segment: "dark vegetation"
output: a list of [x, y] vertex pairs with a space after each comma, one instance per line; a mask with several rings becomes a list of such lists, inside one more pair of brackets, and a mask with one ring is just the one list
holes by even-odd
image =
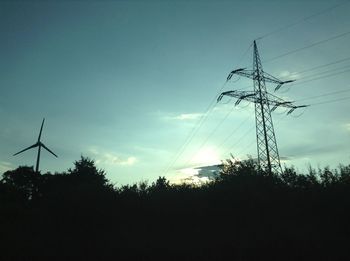
[[219, 177], [213, 182], [198, 186], [185, 184], [181, 185], [171, 185], [163, 176], [151, 184], [143, 183], [118, 187], [111, 185], [102, 170], [98, 170], [92, 160], [83, 157], [73, 165], [66, 173], [42, 174], [35, 173], [32, 167], [20, 167], [15, 170], [4, 173], [0, 185], [0, 225], [1, 231], [0, 260], [36, 260], [40, 257], [48, 260], [73, 258], [81, 260], [99, 260], [103, 259], [126, 260], [219, 260], [345, 260], [350, 258], [350, 210], [350, 166], [340, 166], [337, 170], [323, 169], [317, 170], [310, 169], [308, 174], [304, 175], [297, 174], [293, 168], [286, 169], [282, 175], [270, 175], [260, 172], [252, 160], [242, 162], [226, 161]]

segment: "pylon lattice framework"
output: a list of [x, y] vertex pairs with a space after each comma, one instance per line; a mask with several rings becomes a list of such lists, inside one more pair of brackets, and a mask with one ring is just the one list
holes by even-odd
[[277, 144], [274, 129], [271, 113], [273, 111], [279, 107], [283, 107], [288, 109], [287, 115], [288, 114], [292, 113], [295, 109], [308, 106], [306, 105], [302, 105], [298, 106], [294, 105], [292, 101], [286, 101], [268, 92], [266, 88], [266, 82], [277, 84], [275, 91], [279, 89], [284, 84], [292, 82], [294, 80], [282, 81], [263, 71], [262, 65], [258, 51], [256, 41], [254, 41], [253, 70], [247, 70], [243, 68], [234, 70], [227, 76], [227, 81], [231, 79], [234, 74], [246, 77], [252, 79], [254, 83], [254, 91], [239, 91], [237, 90], [222, 92], [218, 98], [219, 102], [224, 95], [237, 98], [235, 105], [237, 105], [243, 100], [255, 103], [255, 111], [256, 131], [257, 141], [258, 163], [261, 169], [265, 172], [279, 174], [282, 172]]

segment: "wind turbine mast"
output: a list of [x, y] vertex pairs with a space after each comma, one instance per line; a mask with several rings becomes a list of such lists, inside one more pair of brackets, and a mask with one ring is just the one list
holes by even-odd
[[39, 172], [40, 161], [41, 147], [42, 147], [48, 151], [50, 153], [56, 157], [58, 157], [57, 155], [48, 148], [41, 142], [41, 138], [43, 127], [45, 121], [45, 117], [42, 122], [39, 134], [38, 139], [36, 143], [14, 154], [13, 156], [17, 155], [25, 151], [33, 148], [38, 147], [38, 151], [37, 155], [36, 166], [35, 170], [38, 174]]
[[236, 90], [223, 92], [218, 98], [219, 102], [224, 95], [237, 98], [235, 105], [238, 105], [242, 100], [246, 100], [255, 103], [255, 111], [256, 131], [257, 143], [258, 161], [260, 169], [270, 174], [272, 173], [281, 174], [282, 172], [277, 144], [275, 134], [271, 113], [273, 111], [279, 107], [283, 107], [288, 109], [287, 115], [288, 114], [292, 113], [295, 109], [308, 106], [306, 105], [302, 105], [298, 106], [294, 105], [292, 101], [286, 101], [268, 92], [266, 88], [266, 82], [277, 84], [275, 91], [279, 89], [284, 84], [292, 82], [294, 80], [282, 81], [263, 71], [262, 65], [257, 46], [254, 40], [253, 46], [254, 50], [253, 57], [253, 70], [247, 70], [244, 68], [237, 69], [232, 71], [227, 78], [228, 82], [234, 74], [246, 77], [252, 79], [254, 84], [254, 91], [240, 91]]

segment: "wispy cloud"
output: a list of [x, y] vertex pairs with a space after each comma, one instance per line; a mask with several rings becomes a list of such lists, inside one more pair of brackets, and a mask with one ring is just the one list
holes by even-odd
[[346, 123], [348, 124], [345, 124], [345, 127], [347, 131], [350, 131], [350, 123]]
[[122, 158], [111, 153], [106, 153], [103, 155], [103, 159], [104, 163], [114, 165], [130, 166], [135, 164], [136, 162], [136, 157], [130, 156], [131, 157]]
[[201, 113], [186, 113], [182, 114], [169, 116], [165, 116], [164, 119], [171, 120], [178, 120], [182, 121], [195, 120], [203, 116], [203, 114]]
[[309, 143], [311, 144], [300, 145], [290, 146], [284, 149], [287, 156], [291, 159], [299, 159], [318, 155], [333, 154], [336, 152], [342, 151], [347, 149], [348, 148], [347, 144], [345, 144], [337, 143], [324, 145], [320, 144], [315, 144]]
[[134, 165], [137, 161], [137, 158], [133, 156], [120, 156], [113, 152], [102, 150], [96, 147], [90, 147], [88, 150], [91, 155], [95, 158], [96, 164], [112, 165], [119, 166], [130, 166]]
[[279, 73], [279, 77], [283, 79], [280, 80], [286, 80], [285, 78], [296, 80], [294, 79], [300, 79], [300, 74], [296, 72], [291, 72], [287, 70], [285, 70]]
[[13, 165], [9, 162], [1, 161], [0, 164], [0, 173], [3, 173], [11, 169], [13, 169]]

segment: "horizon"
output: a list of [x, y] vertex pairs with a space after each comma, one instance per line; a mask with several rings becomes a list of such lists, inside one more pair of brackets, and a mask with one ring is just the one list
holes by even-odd
[[[257, 158], [254, 110], [253, 105], [243, 102], [235, 106], [235, 99], [215, 103], [219, 92], [240, 89], [254, 90], [252, 80], [236, 76], [225, 84], [229, 71], [244, 67], [251, 68], [253, 63], [251, 43], [256, 39], [264, 71], [278, 78], [297, 81], [282, 87], [275, 95], [311, 106], [288, 115], [281, 109], [272, 114], [282, 167], [294, 165], [299, 171], [306, 171], [309, 163], [314, 167], [336, 166], [350, 163], [350, 120], [348, 116], [350, 93], [348, 84], [350, 63], [349, 1], [285, 1], [276, 5], [276, 1], [257, 2], [202, 1], [150, 2], [129, 1], [49, 2], [0, 2], [0, 27], [5, 40], [0, 42], [0, 84], [2, 88], [0, 99], [0, 116], [2, 123], [0, 157], [0, 173], [24, 165], [35, 166], [36, 152], [29, 150], [15, 157], [11, 156], [34, 143], [39, 132], [41, 119], [46, 118], [42, 136], [42, 142], [58, 155], [58, 159], [42, 150], [40, 168], [42, 172], [59, 172], [67, 170], [82, 155], [93, 159], [98, 167], [106, 171], [108, 179], [119, 184], [128, 184], [146, 180], [152, 181], [162, 176], [175, 181], [191, 177], [196, 169], [218, 164], [232, 155], [243, 160], [249, 155]], [[266, 86], [273, 93], [274, 84]]]

